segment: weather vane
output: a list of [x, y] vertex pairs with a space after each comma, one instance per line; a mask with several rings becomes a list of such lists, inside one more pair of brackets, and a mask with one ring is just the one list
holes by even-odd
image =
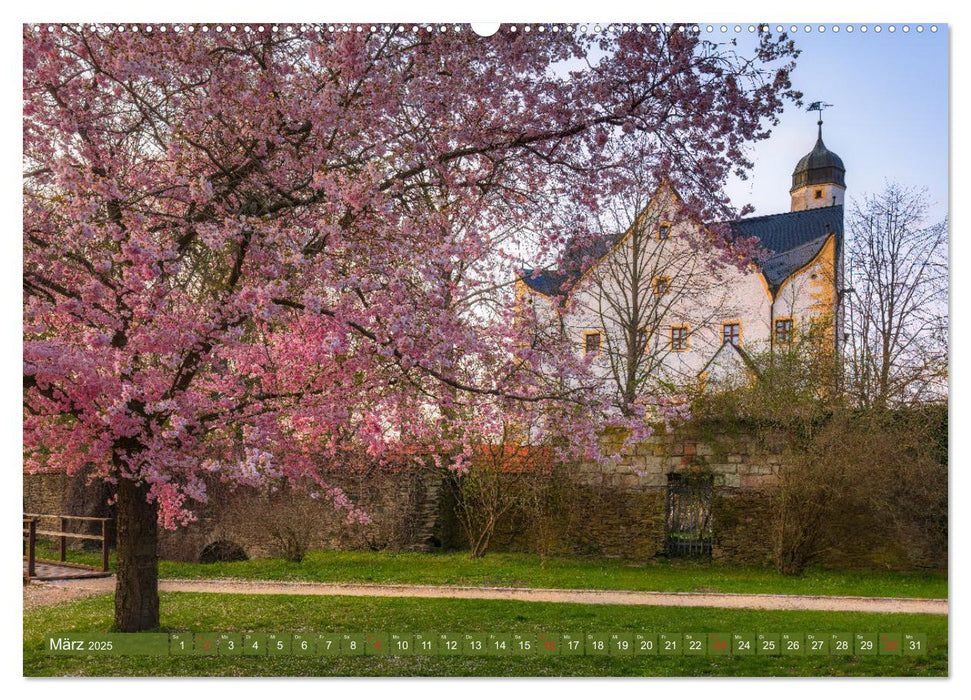
[[820, 101], [815, 101], [808, 105], [807, 111], [817, 111], [819, 115], [819, 124], [822, 124], [822, 114], [823, 110], [829, 107], [831, 107], [834, 105]]

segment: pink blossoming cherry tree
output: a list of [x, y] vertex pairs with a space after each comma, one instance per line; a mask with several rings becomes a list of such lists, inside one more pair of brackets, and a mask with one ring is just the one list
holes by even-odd
[[729, 174], [747, 170], [746, 144], [766, 137], [785, 101], [797, 97], [788, 81], [796, 51], [786, 38], [762, 33], [748, 56], [703, 40], [688, 28], [613, 27], [597, 34], [547, 27], [480, 38], [466, 27], [354, 26], [345, 31], [293, 26], [180, 27], [56, 25], [24, 28], [24, 299], [23, 392], [25, 469], [88, 473], [113, 485], [117, 516], [116, 628], [128, 632], [158, 627], [157, 530], [189, 523], [210, 479], [253, 486], [276, 480], [304, 484], [358, 521], [368, 517], [327, 480], [319, 466], [354, 454], [376, 459], [404, 445], [426, 445], [460, 468], [471, 447], [513, 423], [532, 426], [525, 440], [543, 440], [567, 453], [597, 458], [597, 434], [608, 422], [625, 420], [595, 387], [570, 349], [538, 338], [512, 301], [513, 241], [529, 235], [539, 254], [550, 254], [581, 231], [587, 213], [632, 185], [626, 165], [635, 161], [672, 185], [698, 220], [723, 220], [734, 214], [721, 191]]

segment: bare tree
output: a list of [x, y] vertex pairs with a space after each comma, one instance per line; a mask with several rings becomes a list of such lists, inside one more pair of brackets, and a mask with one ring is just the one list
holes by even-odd
[[454, 511], [469, 545], [470, 558], [479, 558], [485, 555], [498, 529], [536, 500], [550, 482], [553, 465], [553, 452], [548, 445], [532, 443], [529, 438], [531, 431], [521, 424], [503, 423], [499, 436], [491, 442], [479, 443], [461, 468], [450, 472], [445, 482], [454, 500]]
[[600, 262], [590, 269], [582, 293], [576, 295], [576, 317], [601, 330], [599, 359], [618, 406], [628, 414], [640, 396], [692, 383], [699, 368], [690, 363], [688, 371], [672, 360], [672, 355], [700, 341], [714, 352], [721, 340], [714, 328], [718, 319], [728, 318], [737, 313], [716, 256], [704, 254], [704, 235], [693, 222], [682, 217], [663, 187], [653, 198], [641, 193], [621, 200], [604, 217], [602, 234], [608, 248]]
[[846, 358], [848, 374], [847, 390], [861, 406], [883, 407], [945, 397], [947, 393], [948, 319], [947, 220], [931, 224], [927, 221], [929, 205], [926, 192], [889, 182], [881, 193], [865, 197], [850, 213], [847, 253], [850, 293], [847, 305], [847, 328]]

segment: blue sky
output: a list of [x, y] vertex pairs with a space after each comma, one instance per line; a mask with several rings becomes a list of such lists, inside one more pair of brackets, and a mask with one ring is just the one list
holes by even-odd
[[[806, 102], [821, 100], [835, 105], [824, 112], [823, 136], [827, 147], [841, 156], [846, 167], [847, 205], [865, 193], [879, 191], [887, 180], [896, 180], [902, 184], [928, 188], [934, 221], [943, 218], [948, 212], [948, 25], [940, 24], [936, 33], [910, 31], [889, 33], [885, 23], [882, 32], [860, 32], [857, 24], [853, 33], [831, 31], [790, 34], [802, 51], [793, 74], [793, 86], [802, 91]], [[789, 106], [771, 137], [753, 147], [755, 166], [748, 181], [732, 181], [728, 191], [736, 205], [752, 203], [758, 215], [788, 211], [792, 169], [800, 158], [815, 145], [817, 113]]]

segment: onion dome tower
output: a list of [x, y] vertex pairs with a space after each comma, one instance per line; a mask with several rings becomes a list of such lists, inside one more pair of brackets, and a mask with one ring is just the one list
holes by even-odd
[[822, 136], [822, 119], [818, 123], [818, 137], [813, 149], [799, 160], [792, 174], [791, 201], [791, 212], [843, 204], [845, 189], [845, 168], [840, 157], [825, 146]]

